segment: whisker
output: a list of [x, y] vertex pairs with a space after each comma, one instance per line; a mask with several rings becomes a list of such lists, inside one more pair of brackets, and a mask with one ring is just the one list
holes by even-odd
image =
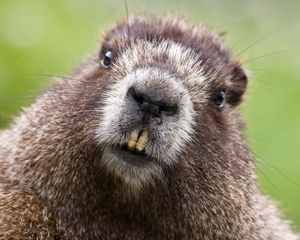
[[71, 80], [80, 80], [69, 76], [57, 75], [45, 73], [31, 73], [26, 75], [33, 76], [43, 77], [52, 78], [59, 78]]
[[267, 39], [268, 36], [269, 38], [271, 34], [264, 36], [257, 39], [249, 45], [244, 49], [237, 53], [237, 57], [239, 57], [248, 50], [255, 46], [259, 43]]
[[87, 16], [91, 19], [98, 25], [100, 23], [99, 19], [98, 19], [93, 15], [89, 13], [89, 12], [84, 9], [80, 9], [83, 14]]
[[[257, 168], [257, 171], [259, 171], [265, 179], [269, 182], [272, 187], [276, 190], [278, 189], [267, 175], [261, 168]], [[261, 161], [259, 161], [259, 160], [256, 156], [255, 161], [256, 161], [262, 165], [260, 166], [262, 166], [267, 169], [268, 168], [264, 165], [263, 165]], [[209, 146], [202, 141], [202, 144], [208, 148]], [[214, 150], [213, 148], [213, 153], [218, 154], [219, 154], [219, 152]], [[219, 146], [219, 148], [222, 147], [220, 148], [224, 151], [226, 151], [223, 147], [223, 146]], [[212, 150], [211, 147], [210, 150]], [[238, 145], [240, 145], [239, 143]]]
[[[286, 174], [279, 170], [277, 167], [265, 160], [256, 153], [254, 152], [251, 153], [254, 155], [254, 161], [261, 165], [263, 167], [267, 169], [268, 169], [268, 166], [273, 169], [283, 177], [300, 189], [300, 184], [295, 181], [290, 177]], [[209, 144], [203, 141], [201, 141], [203, 140], [199, 138], [197, 139], [193, 139], [193, 142], [196, 143], [198, 142], [199, 143], [204, 147], [208, 149], [214, 154], [220, 154], [219, 150], [226, 151], [226, 150], [222, 145], [218, 146], [218, 151], [212, 148], [211, 147]], [[277, 188], [268, 176], [259, 168], [256, 169], [266, 178], [266, 179], [274, 189], [278, 189]], [[239, 143], [234, 143], [236, 144], [242, 147], [243, 147], [243, 145]], [[231, 140], [233, 141], [232, 137], [229, 137], [227, 136], [229, 140]], [[211, 141], [212, 141], [211, 137], [206, 140]], [[273, 172], [269, 171], [267, 171], [271, 173]], [[205, 127], [204, 125], [201, 126]], [[206, 137], [207, 139], [207, 136], [203, 136]]]
[[255, 80], [259, 80], [254, 82], [257, 83], [263, 83], [270, 86], [274, 86], [274, 82], [269, 81], [271, 80], [268, 81], [262, 78], [258, 77], [257, 76], [257, 75], [252, 78]]
[[129, 14], [127, 0], [124, 0], [125, 10], [126, 10], [127, 24], [128, 38], [129, 42], [130, 40], [130, 27], [129, 18]]
[[259, 137], [252, 136], [252, 135], [248, 133], [247, 136], [249, 138], [253, 139], [257, 141], [269, 142], [282, 143], [287, 143], [289, 142], [284, 140], [278, 139], [270, 139]]
[[251, 62], [267, 57], [280, 54], [288, 52], [294, 50], [292, 49], [287, 49], [285, 50], [277, 51], [262, 55], [257, 57], [251, 58], [244, 62], [244, 64]]
[[111, 2], [110, 4], [110, 0], [106, 0], [106, 2], [109, 7], [111, 11], [114, 16], [114, 19], [117, 19], [117, 16], [113, 8]]
[[[257, 171], [261, 174], [262, 174], [262, 175], [270, 184], [275, 190], [279, 190], [278, 189], [267, 175], [267, 174], [262, 171], [262, 169], [258, 168], [257, 167]], [[264, 166], [257, 158], [256, 161], [261, 164], [261, 166], [262, 166], [266, 168], [266, 166]]]
[[39, 96], [40, 96], [41, 93], [38, 92], [36, 95], [22, 95], [6, 96], [3, 97], [2, 95], [0, 98], [0, 102], [1, 104], [3, 103], [7, 103], [15, 101], [21, 101], [31, 99], [33, 99]]
[[280, 72], [273, 69], [261, 68], [251, 68], [251, 71], [266, 72], [270, 72], [275, 74], [279, 74]]
[[[299, 184], [291, 178], [286, 174], [284, 173], [275, 166], [266, 160], [264, 159], [256, 153], [253, 154], [257, 157], [256, 158], [257, 162], [261, 164], [263, 164], [263, 162], [268, 165], [268, 166], [274, 170], [280, 175], [285, 178], [292, 183], [298, 188], [300, 189], [300, 184]], [[260, 159], [262, 160], [259, 160]]]

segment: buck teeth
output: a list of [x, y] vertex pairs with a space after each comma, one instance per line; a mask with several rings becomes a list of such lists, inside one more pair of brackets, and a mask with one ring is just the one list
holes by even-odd
[[142, 152], [145, 148], [146, 145], [148, 141], [148, 133], [147, 131], [143, 131], [141, 135], [138, 140], [137, 144], [136, 145], [136, 149], [138, 152]]
[[143, 152], [147, 143], [149, 138], [147, 137], [149, 136], [147, 131], [145, 130], [144, 130], [140, 133], [139, 131], [135, 130], [131, 132], [129, 136], [127, 145], [127, 149], [131, 151], [135, 151], [140, 153]]
[[140, 133], [136, 130], [135, 130], [131, 132], [129, 136], [127, 145], [127, 149], [131, 151], [134, 151], [136, 146], [139, 134]]

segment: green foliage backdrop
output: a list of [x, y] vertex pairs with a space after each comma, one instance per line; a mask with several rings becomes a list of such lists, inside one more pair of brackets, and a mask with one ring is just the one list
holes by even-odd
[[[299, 15], [300, 1], [295, 0], [282, 1], [271, 0], [267, 1], [255, 0], [236, 1], [232, 0], [211, 0], [207, 1], [197, 0], [184, 1], [174, 0], [128, 0], [129, 13], [145, 11], [156, 14], [164, 14], [168, 12], [175, 12], [183, 14], [193, 23], [203, 22], [220, 31], [225, 31], [227, 40], [234, 53], [244, 61], [251, 74], [251, 84], [247, 96], [247, 101], [242, 107], [242, 113], [248, 125], [247, 136], [253, 150], [256, 154], [259, 178], [263, 191], [269, 194], [279, 202], [285, 214], [293, 220], [299, 230], [300, 222], [300, 83], [299, 75], [300, 67], [300, 19]], [[118, 19], [126, 18], [126, 14], [123, 0], [25, 0], [1, 0], [0, 5], [0, 128], [6, 128], [12, 120], [12, 116], [18, 114], [23, 106], [28, 106], [52, 80], [46, 75], [68, 75], [73, 67], [84, 57], [98, 48], [98, 40], [105, 29]]]

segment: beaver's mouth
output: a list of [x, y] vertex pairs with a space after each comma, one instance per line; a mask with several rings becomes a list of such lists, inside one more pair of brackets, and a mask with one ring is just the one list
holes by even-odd
[[112, 152], [116, 157], [122, 161], [126, 161], [125, 162], [135, 166], [142, 167], [144, 167], [152, 162], [152, 159], [147, 155], [143, 152], [143, 153], [134, 152], [129, 150], [125, 147], [114, 147], [112, 150]]
[[119, 159], [135, 166], [143, 167], [144, 166], [151, 163], [154, 160], [145, 152], [145, 148], [148, 141], [148, 131], [144, 130], [140, 131], [135, 130], [130, 133], [128, 140], [126, 144], [112, 146], [112, 153], [119, 158]]

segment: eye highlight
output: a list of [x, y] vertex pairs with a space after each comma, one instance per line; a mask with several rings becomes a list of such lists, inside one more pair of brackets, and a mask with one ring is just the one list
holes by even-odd
[[214, 105], [215, 106], [219, 108], [222, 108], [224, 104], [225, 100], [225, 92], [223, 91], [219, 91], [221, 92], [216, 93], [212, 100]]
[[111, 50], [110, 50], [106, 52], [101, 62], [101, 65], [106, 68], [107, 68], [111, 65], [113, 58], [113, 54]]

